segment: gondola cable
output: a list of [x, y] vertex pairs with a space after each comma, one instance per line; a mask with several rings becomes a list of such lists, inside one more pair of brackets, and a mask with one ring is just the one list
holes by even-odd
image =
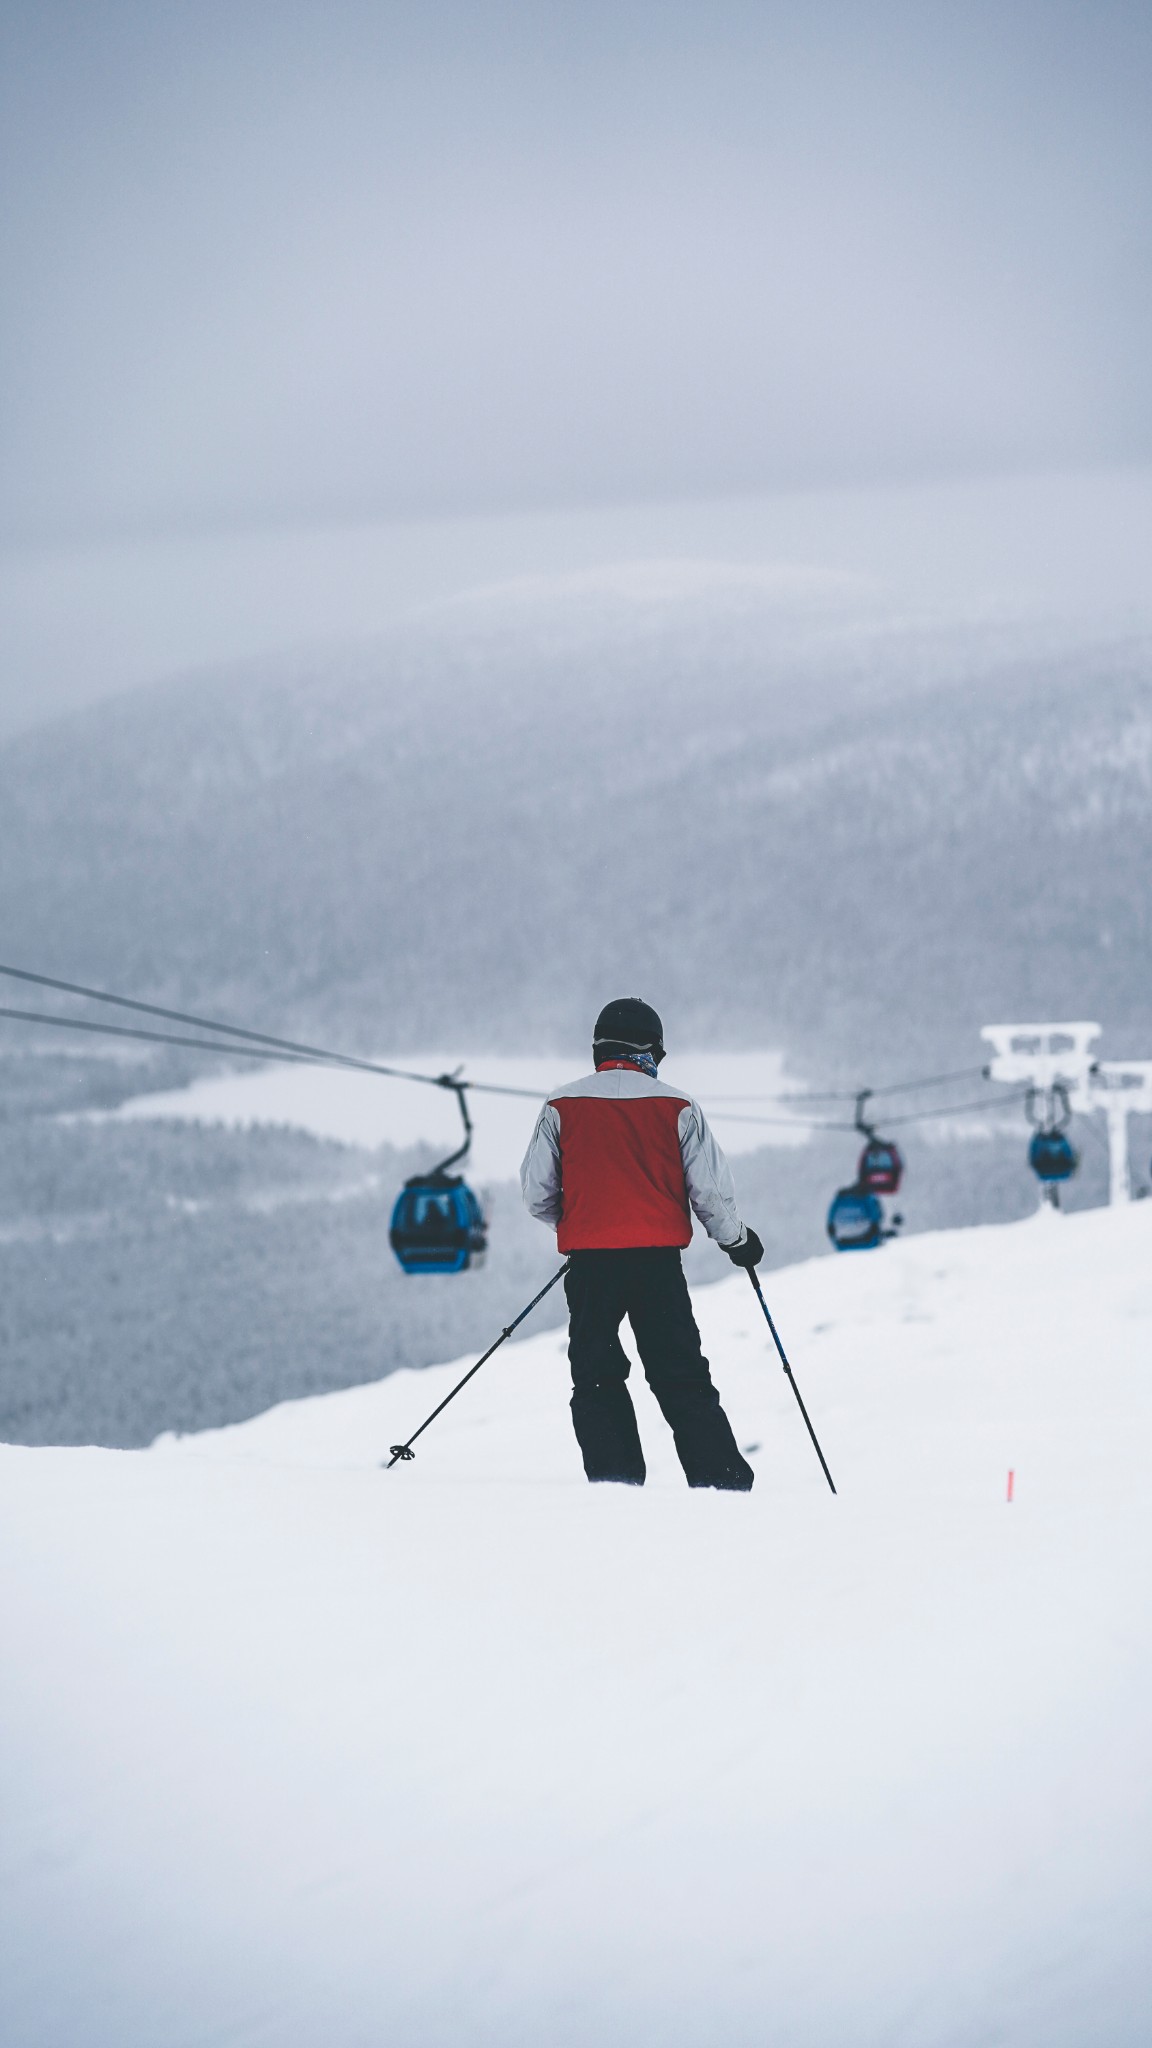
[[[770, 1094], [756, 1093], [736, 1094], [712, 1097], [717, 1101], [736, 1102], [755, 1101], [773, 1104], [801, 1104], [808, 1102], [857, 1101], [860, 1091], [856, 1089], [829, 1091], [804, 1090]], [[978, 1066], [948, 1073], [882, 1085], [868, 1090], [868, 1094], [874, 1096], [911, 1092], [970, 1079], [989, 1078], [987, 1067]]]
[[[1008, 1092], [1000, 1092], [997, 1096], [908, 1113], [884, 1119], [888, 1128], [911, 1124], [945, 1120], [956, 1115], [993, 1112], [1025, 1099], [1028, 1090], [1022, 1088]], [[788, 1128], [794, 1131], [810, 1131], [852, 1133], [859, 1128], [854, 1122], [809, 1119], [798, 1117], [767, 1117], [730, 1111], [709, 1110], [712, 1121], [738, 1122], [777, 1128]]]
[[[259, 1060], [353, 1070], [453, 1091], [462, 1116], [464, 1142], [444, 1160], [409, 1179], [394, 1202], [389, 1241], [405, 1273], [457, 1273], [479, 1262], [486, 1248], [486, 1224], [481, 1205], [462, 1175], [450, 1173], [470, 1152], [473, 1128], [467, 1105], [467, 1090], [537, 1101], [538, 1091], [463, 1079], [460, 1071], [436, 1075], [404, 1069], [76, 983], [0, 962], [0, 976], [217, 1034], [207, 1039], [18, 1008], [0, 1007], [0, 1017], [32, 1024]], [[810, 1091], [772, 1097], [726, 1097], [719, 1100], [791, 1103], [855, 1101], [854, 1123], [789, 1116], [765, 1116], [720, 1109], [711, 1112], [718, 1120], [806, 1131], [857, 1131], [866, 1138], [853, 1186], [839, 1189], [828, 1213], [827, 1232], [838, 1249], [868, 1248], [883, 1241], [903, 1219], [886, 1226], [880, 1195], [897, 1193], [904, 1168], [898, 1147], [880, 1136], [864, 1112], [871, 1098], [947, 1085], [988, 1071], [982, 1067], [853, 1091]], [[1076, 1157], [1062, 1134], [1062, 1123], [1049, 1114], [1034, 1138], [1029, 1161], [1044, 1183], [1054, 1183], [1075, 1169]], [[992, 1108], [988, 1099], [907, 1113], [888, 1119], [889, 1127], [946, 1119]], [[997, 1101], [1027, 1098], [1034, 1123], [1032, 1090]]]
[[333, 1064], [318, 1055], [284, 1053], [272, 1054], [267, 1050], [151, 1031], [138, 1027], [127, 1027], [8, 1007], [0, 1007], [0, 1018], [81, 1031], [89, 1034], [106, 1035], [158, 1044], [164, 1044], [252, 1058], [267, 1063], [272, 1057], [283, 1063], [314, 1065]]
[[[341, 1067], [441, 1088], [453, 1088], [539, 1101], [539, 1091], [467, 1079], [460, 1080], [400, 1069], [321, 1049], [291, 1049], [296, 1043], [253, 1032], [244, 1034], [258, 1043], [249, 1046], [231, 1042], [226, 1038], [207, 1040], [15, 1008], [0, 1006], [0, 1018], [146, 1042], [280, 1063]], [[998, 1109], [1025, 1099], [1028, 1090], [1023, 1088], [986, 1099], [949, 1105], [886, 1119], [890, 1127], [946, 1119], [951, 1116]], [[858, 1127], [849, 1122], [740, 1114], [734, 1111], [712, 1110], [712, 1120], [804, 1131], [851, 1132]], [[183, 1022], [186, 1014], [109, 995], [101, 999]], [[83, 994], [76, 984], [51, 983], [47, 977], [21, 977]], [[227, 1032], [240, 1029], [203, 1020], [203, 1028]], [[0, 974], [15, 972], [0, 965]]]
[[[0, 975], [119, 1007], [223, 1034], [221, 1043], [173, 1039], [163, 1036], [153, 1042], [187, 1044], [214, 1051], [241, 1050], [226, 1043], [227, 1038], [249, 1041], [290, 1056], [291, 1060], [339, 1066], [443, 1088], [455, 1086], [453, 1079], [398, 1068], [208, 1018], [54, 978], [0, 963]], [[96, 1032], [106, 1030], [123, 1036], [135, 1035], [124, 1029], [56, 1016], [0, 1009], [0, 1015]], [[537, 1091], [469, 1080], [461, 1085], [476, 1091], [537, 1100]], [[268, 1058], [272, 1054], [256, 1052], [246, 1056]]]

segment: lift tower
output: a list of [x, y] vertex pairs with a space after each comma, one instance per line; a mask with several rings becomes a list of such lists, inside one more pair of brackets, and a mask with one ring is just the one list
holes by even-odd
[[990, 1080], [1029, 1086], [1048, 1121], [1057, 1123], [1061, 1095], [1074, 1113], [1103, 1112], [1107, 1122], [1110, 1172], [1109, 1195], [1111, 1205], [1125, 1204], [1132, 1199], [1127, 1120], [1133, 1114], [1152, 1114], [1152, 1061], [1098, 1061], [1092, 1046], [1101, 1028], [1090, 1022], [1009, 1024], [984, 1027], [981, 1035], [993, 1045], [993, 1057], [986, 1071]]
[[1132, 1197], [1129, 1163], [1128, 1118], [1133, 1113], [1152, 1114], [1152, 1062], [1142, 1061], [1122, 1062], [1108, 1061], [1099, 1063], [1091, 1075], [1090, 1090], [1092, 1107], [1103, 1111], [1107, 1120], [1110, 1174], [1110, 1204], [1126, 1204]]
[[[1037, 1126], [1030, 1153], [1030, 1162], [1042, 1181], [1041, 1204], [1059, 1205], [1058, 1184], [1076, 1170], [1076, 1154], [1061, 1133], [1071, 1112], [1086, 1113], [1097, 1105], [1091, 1100], [1091, 1084], [1096, 1065], [1093, 1044], [1102, 1029], [1096, 1022], [1002, 1024], [984, 1027], [981, 1034], [993, 1046], [993, 1057], [986, 1071], [989, 1080], [1028, 1086], [1028, 1118]], [[1045, 1161], [1044, 1151], [1056, 1155]]]

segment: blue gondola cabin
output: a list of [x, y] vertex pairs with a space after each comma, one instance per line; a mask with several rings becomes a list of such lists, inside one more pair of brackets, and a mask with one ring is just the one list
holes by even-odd
[[486, 1249], [486, 1225], [480, 1203], [468, 1184], [459, 1176], [417, 1176], [405, 1184], [393, 1208], [389, 1238], [397, 1259], [406, 1273], [458, 1273], [479, 1264]]

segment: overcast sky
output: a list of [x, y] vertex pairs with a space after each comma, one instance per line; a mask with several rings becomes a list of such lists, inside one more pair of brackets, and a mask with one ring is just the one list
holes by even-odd
[[470, 512], [1147, 459], [1152, 455], [1152, 9], [1146, 0], [804, 0], [680, 4], [680, 0], [404, 0], [0, 0], [1, 537], [16, 544], [272, 524]]

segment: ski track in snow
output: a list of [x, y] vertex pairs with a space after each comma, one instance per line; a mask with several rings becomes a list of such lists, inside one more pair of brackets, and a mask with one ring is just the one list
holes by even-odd
[[831, 1499], [743, 1275], [695, 1295], [707, 1349], [741, 1444], [759, 1443], [751, 1497], [688, 1494], [647, 1389], [636, 1393], [651, 1475], [645, 1491], [585, 1486], [569, 1429], [563, 1336], [552, 1332], [505, 1347], [392, 1473], [378, 1465], [459, 1377], [459, 1363], [280, 1407], [249, 1423], [137, 1451], [2, 1450], [5, 1810], [0, 1899], [0, 2037], [14, 2048], [529, 2048], [1137, 2048], [1152, 2032], [1148, 1782], [1152, 1204], [916, 1239], [773, 1274], [768, 1294], [841, 1494]]

